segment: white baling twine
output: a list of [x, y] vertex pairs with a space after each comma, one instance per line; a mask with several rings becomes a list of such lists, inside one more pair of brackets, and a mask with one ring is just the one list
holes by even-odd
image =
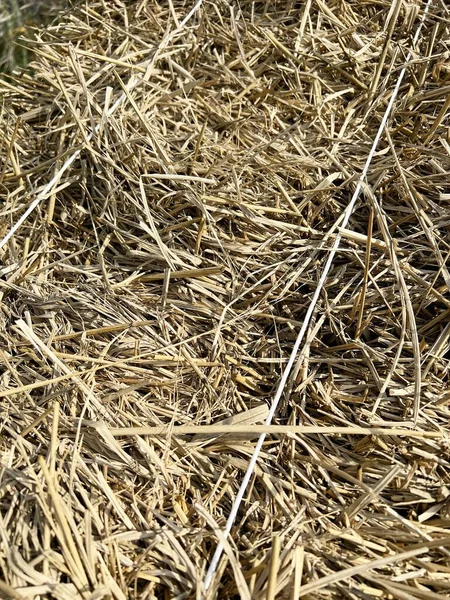
[[[332, 247], [317, 287], [314, 294], [285, 369], [282, 376], [265, 424], [270, 425], [276, 412], [286, 384], [295, 362], [302, 341], [310, 322], [317, 303], [341, 241], [341, 236], [338, 234]], [[345, 211], [341, 227], [346, 228], [361, 190], [363, 181], [366, 176], [380, 139], [397, 96], [413, 52], [409, 51], [390, 100], [385, 112], [354, 193]], [[3, 248], [41, 201], [47, 197], [65, 172], [75, 161], [82, 151], [78, 148], [67, 160], [21, 216], [8, 233], [0, 242], [0, 250]], [[219, 535], [220, 540], [225, 540], [229, 535], [237, 515], [241, 503], [255, 468], [258, 457], [266, 437], [265, 433], [260, 436], [235, 500], [231, 508], [225, 529]], [[223, 541], [219, 541], [204, 580], [205, 591], [209, 588], [224, 550]], [[176, 30], [162, 42], [158, 49], [159, 51], [168, 44], [175, 34], [181, 31], [202, 4], [203, 0], [198, 0]], [[417, 42], [432, 0], [428, 0], [413, 40], [413, 47]], [[106, 114], [109, 118], [117, 110], [128, 96], [124, 92]], [[127, 87], [127, 92], [131, 91], [140, 83], [140, 79], [132, 77]], [[99, 131], [100, 123], [95, 128], [87, 137], [88, 142]]]
[[[281, 378], [279, 385], [265, 423], [266, 425], [270, 425], [277, 409], [288, 379], [297, 357], [300, 346], [313, 314], [318, 300], [330, 270], [342, 237], [338, 234], [332, 247], [317, 287], [313, 296], [286, 367]], [[204, 580], [205, 591], [209, 588], [224, 550], [224, 541], [228, 537], [237, 515], [241, 503], [255, 468], [258, 457], [266, 437], [266, 433], [262, 433], [259, 438], [233, 505], [232, 505], [225, 529], [219, 533], [219, 541]], [[411, 49], [408, 54], [385, 112], [354, 193], [345, 211], [341, 227], [346, 228], [361, 190], [365, 178], [395, 101], [412, 55]], [[413, 40], [413, 48], [417, 42], [432, 0], [428, 0]]]
[[[54, 187], [60, 180], [62, 176], [75, 161], [81, 153], [82, 148], [74, 151], [54, 176], [37, 196], [7, 234], [0, 242], [0, 250], [3, 248], [41, 201], [45, 199], [51, 194]], [[180, 32], [202, 4], [203, 0], [199, 0], [185, 17], [177, 28], [163, 40], [159, 46], [155, 55], [149, 62], [149, 66], [154, 63], [160, 51], [167, 46], [174, 36]], [[142, 79], [137, 77], [132, 77], [129, 81], [127, 87], [127, 93], [122, 93], [114, 104], [107, 112], [107, 117], [112, 116], [114, 112], [118, 109], [127, 97], [127, 94], [138, 86]], [[101, 124], [100, 122], [86, 138], [88, 142], [92, 140], [93, 136], [99, 131]]]

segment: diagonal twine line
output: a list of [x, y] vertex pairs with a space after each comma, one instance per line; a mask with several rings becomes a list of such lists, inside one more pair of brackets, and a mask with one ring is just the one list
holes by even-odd
[[[23, 214], [0, 242], [0, 250], [4, 247], [38, 205], [42, 201], [47, 198], [53, 188], [60, 180], [62, 176], [76, 160], [80, 154], [83, 148], [79, 148], [70, 156], [44, 188], [36, 197]], [[163, 39], [158, 47], [154, 57], [148, 62], [148, 67], [154, 64], [160, 52], [168, 45], [175, 35], [182, 31], [185, 26], [200, 7], [204, 0], [199, 0], [184, 18], [178, 27]], [[141, 81], [140, 77], [132, 76], [127, 85], [127, 91], [122, 93], [107, 113], [108, 117], [112, 116], [115, 111], [121, 106], [126, 99], [128, 94], [138, 86]], [[86, 142], [91, 141], [94, 136], [100, 129], [101, 123], [99, 123], [87, 137]]]
[[[316, 307], [319, 297], [324, 286], [329, 272], [342, 239], [340, 234], [338, 234], [332, 247], [321, 276], [295, 343], [288, 362], [282, 376], [267, 418], [265, 424], [270, 425], [276, 412], [285, 387], [297, 357], [299, 349]], [[348, 223], [360, 193], [379, 142], [387, 123], [409, 63], [412, 57], [412, 50], [410, 50], [400, 74], [385, 112], [353, 195], [345, 211], [341, 227], [345, 229]], [[259, 438], [240, 487], [232, 507], [225, 527], [220, 538], [227, 539], [235, 520], [241, 503], [255, 468], [261, 450], [267, 434], [263, 433]], [[204, 580], [204, 588], [208, 591], [224, 550], [223, 542], [219, 541]], [[413, 40], [412, 48], [416, 45], [432, 0], [428, 0]]]

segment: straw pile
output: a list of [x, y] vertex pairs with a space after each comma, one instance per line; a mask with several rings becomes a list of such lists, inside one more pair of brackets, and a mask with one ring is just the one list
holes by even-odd
[[[0, 596], [8, 598], [100, 599], [269, 598], [434, 599], [450, 592], [449, 423], [450, 275], [445, 264], [449, 255], [450, 145], [446, 115], [450, 103], [449, 12], [443, 1], [432, 2], [399, 95], [348, 227], [339, 231], [339, 219], [352, 195], [424, 9], [423, 2], [358, 1], [204, 2], [185, 25], [180, 24], [194, 4], [184, 1], [135, 0], [127, 2], [88, 2], [27, 41], [36, 56], [31, 73], [16, 74], [1, 81], [0, 235], [3, 239], [37, 197], [36, 207], [1, 249]], [[272, 428], [263, 423], [334, 239], [340, 231], [342, 242]], [[269, 432], [219, 568], [206, 595], [203, 578], [261, 430]]]

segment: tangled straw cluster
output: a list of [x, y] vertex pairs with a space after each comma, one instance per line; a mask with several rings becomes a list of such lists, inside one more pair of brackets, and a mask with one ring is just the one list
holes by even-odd
[[[433, 2], [357, 206], [345, 230], [339, 220], [353, 192], [420, 19], [422, 2], [204, 2], [183, 28], [180, 24], [193, 5], [183, 1], [133, 0], [125, 3], [95, 1], [79, 7], [27, 41], [36, 57], [32, 72], [13, 75], [0, 81], [2, 146], [0, 154], [1, 240], [38, 196], [37, 208], [1, 249], [0, 507], [0, 591], [10, 598], [201, 598], [204, 575], [260, 432], [269, 433], [221, 563], [208, 593], [210, 598], [437, 598], [448, 592], [449, 454], [448, 442], [449, 256], [450, 145], [447, 118], [450, 85], [448, 65], [449, 15], [445, 3]], [[262, 425], [337, 233], [343, 240], [272, 428]], [[54, 188], [41, 193], [53, 177]], [[74, 155], [70, 169], [60, 169]]]

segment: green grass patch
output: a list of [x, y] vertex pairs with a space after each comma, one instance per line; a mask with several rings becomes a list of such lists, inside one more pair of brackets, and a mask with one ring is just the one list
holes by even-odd
[[32, 51], [26, 47], [24, 40], [31, 33], [31, 29], [36, 26], [50, 23], [63, 8], [67, 7], [68, 0], [2, 0], [0, 4], [0, 72], [10, 73], [17, 68], [22, 68], [27, 66], [32, 57]]

